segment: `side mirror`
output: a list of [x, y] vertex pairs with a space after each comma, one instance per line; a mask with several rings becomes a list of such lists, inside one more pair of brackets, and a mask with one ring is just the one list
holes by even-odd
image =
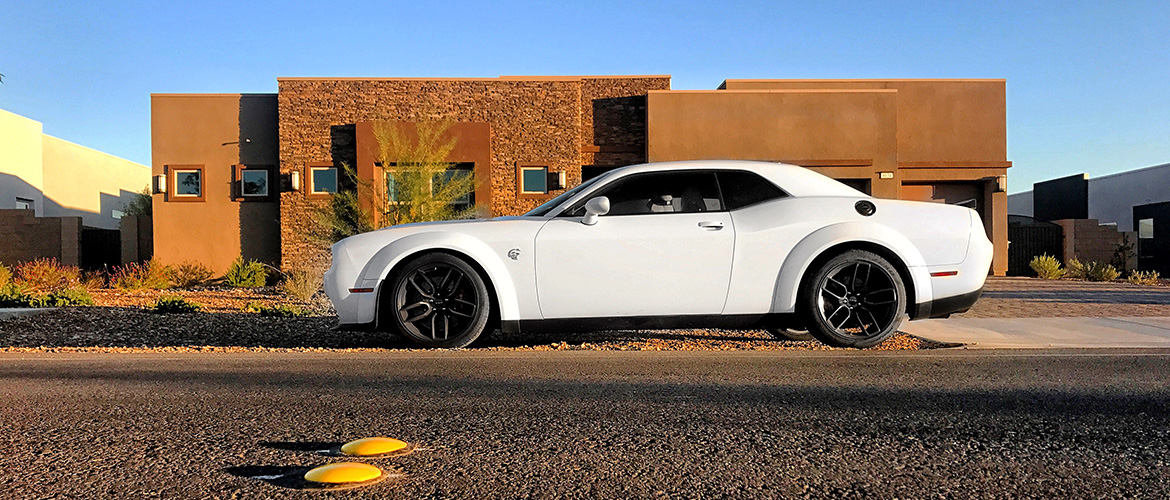
[[599, 196], [588, 200], [585, 205], [586, 213], [582, 221], [583, 224], [592, 226], [598, 222], [598, 217], [608, 213], [610, 209], [610, 202], [608, 198], [604, 196]]

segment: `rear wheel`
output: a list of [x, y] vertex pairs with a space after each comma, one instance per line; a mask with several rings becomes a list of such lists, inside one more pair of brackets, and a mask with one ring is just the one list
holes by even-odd
[[831, 259], [822, 265], [804, 285], [801, 296], [810, 334], [826, 344], [838, 347], [866, 348], [879, 344], [898, 330], [906, 307], [906, 291], [899, 273], [886, 259], [874, 253], [861, 250], [850, 250]]
[[476, 270], [460, 258], [444, 253], [431, 253], [413, 259], [399, 269], [389, 280], [391, 296], [385, 313], [392, 317], [390, 323], [403, 338], [421, 347], [450, 348], [464, 348], [480, 337], [484, 330], [491, 310], [490, 297], [485, 283]]

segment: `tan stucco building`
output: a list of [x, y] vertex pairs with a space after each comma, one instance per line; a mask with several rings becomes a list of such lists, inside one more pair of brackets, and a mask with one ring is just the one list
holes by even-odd
[[150, 185], [150, 167], [44, 134], [41, 122], [0, 110], [0, 209], [24, 208], [33, 210], [37, 217], [81, 217], [82, 226], [105, 229], [118, 229], [122, 210], [132, 197]]
[[449, 160], [476, 175], [479, 185], [473, 201], [484, 215], [517, 215], [587, 178], [613, 168], [641, 162], [698, 159], [744, 159], [788, 162], [814, 169], [876, 196], [963, 204], [979, 210], [996, 247], [995, 274], [1006, 271], [1006, 126], [1005, 80], [727, 80], [715, 91], [673, 91], [668, 76], [584, 76], [580, 77], [508, 77], [476, 79], [362, 78], [281, 78], [278, 94], [222, 95], [156, 94], [152, 96], [153, 173], [167, 182], [155, 200], [155, 256], [167, 263], [197, 259], [221, 272], [238, 255], [284, 265], [325, 266], [327, 255], [322, 245], [303, 236], [314, 221], [313, 209], [327, 203], [329, 191], [337, 188], [340, 164], [352, 165], [364, 180], [381, 182], [373, 156], [372, 122], [385, 121], [405, 124], [440, 117], [456, 122], [450, 131], [459, 144]]

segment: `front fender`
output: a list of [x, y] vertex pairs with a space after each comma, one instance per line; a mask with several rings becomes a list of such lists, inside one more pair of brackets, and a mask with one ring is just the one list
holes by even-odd
[[772, 312], [794, 312], [801, 280], [814, 260], [828, 249], [841, 244], [856, 242], [869, 243], [882, 246], [897, 255], [908, 268], [913, 282], [906, 285], [914, 287], [916, 303], [932, 300], [932, 293], [928, 271], [923, 257], [916, 247], [901, 233], [884, 225], [860, 222], [844, 222], [818, 229], [805, 237], [789, 252], [782, 265], [775, 285]]
[[362, 287], [375, 288], [388, 277], [389, 272], [404, 259], [421, 251], [448, 250], [467, 255], [486, 272], [495, 290], [501, 320], [519, 320], [519, 308], [515, 285], [507, 269], [496, 253], [483, 241], [464, 234], [445, 232], [428, 232], [409, 235], [396, 240], [377, 251], [367, 262], [359, 275], [359, 280]]

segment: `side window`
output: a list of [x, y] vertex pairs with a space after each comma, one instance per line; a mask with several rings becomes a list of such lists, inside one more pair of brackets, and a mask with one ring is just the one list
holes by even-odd
[[786, 197], [785, 193], [771, 182], [753, 172], [730, 170], [717, 172], [720, 186], [728, 210], [734, 210], [770, 200]]
[[[724, 210], [713, 172], [675, 172], [640, 174], [616, 181], [613, 185], [605, 187], [589, 197], [604, 196], [609, 197], [611, 209], [607, 216], [640, 215], [662, 213], [691, 213]], [[579, 206], [568, 211], [574, 216], [584, 215], [583, 203], [588, 199], [581, 201]]]

